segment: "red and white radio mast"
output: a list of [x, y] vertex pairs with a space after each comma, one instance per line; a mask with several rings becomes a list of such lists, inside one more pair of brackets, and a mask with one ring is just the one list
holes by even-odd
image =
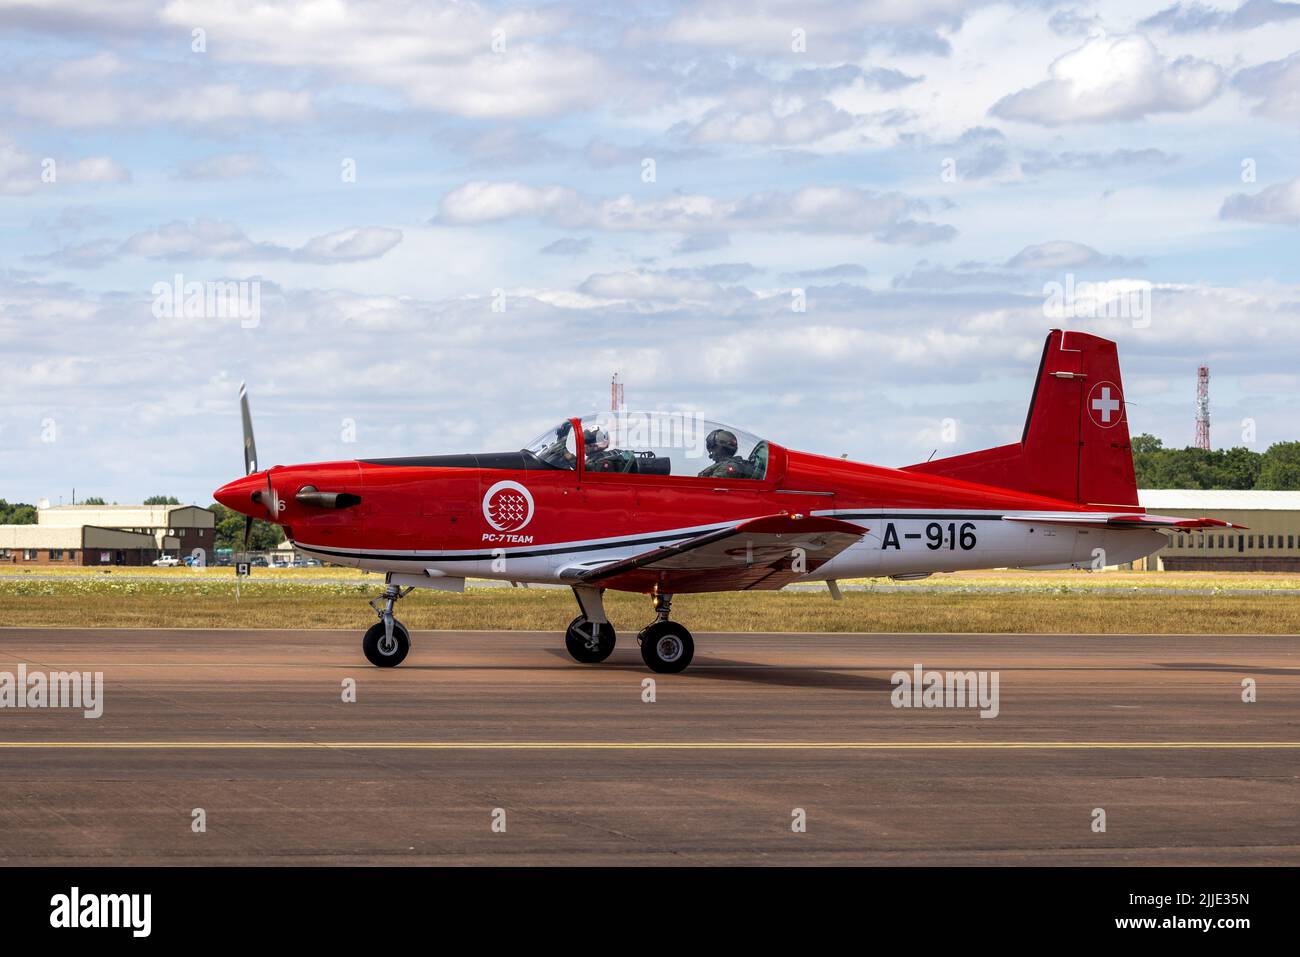
[[1207, 365], [1202, 365], [1198, 368], [1196, 406], [1196, 435], [1195, 444], [1197, 448], [1210, 450], [1210, 423], [1208, 390], [1209, 376], [1209, 369]]
[[616, 412], [625, 407], [624, 392], [624, 386], [622, 382], [620, 373], [613, 373], [611, 381], [611, 410]]

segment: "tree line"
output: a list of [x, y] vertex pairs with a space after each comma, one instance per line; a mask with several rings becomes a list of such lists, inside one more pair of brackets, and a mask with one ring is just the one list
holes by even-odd
[[1147, 489], [1296, 490], [1300, 490], [1300, 442], [1278, 442], [1262, 452], [1255, 452], [1243, 447], [1209, 450], [1190, 447], [1180, 449], [1164, 447], [1160, 439], [1145, 433], [1132, 439], [1133, 458], [1138, 488]]

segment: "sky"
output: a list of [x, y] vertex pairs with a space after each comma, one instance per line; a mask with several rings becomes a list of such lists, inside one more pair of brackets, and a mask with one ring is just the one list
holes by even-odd
[[1196, 366], [1209, 363], [1213, 445], [1263, 449], [1300, 432], [1300, 2], [965, 2], [938, 0], [494, 4], [343, 0], [119, 0], [0, 0], [0, 499], [136, 501], [157, 493], [207, 505], [213, 489], [242, 473], [237, 388], [247, 381], [262, 464], [517, 448], [563, 417], [608, 407], [610, 374], [622, 373], [629, 408], [694, 412], [797, 448], [894, 466], [1017, 440], [1046, 331], [1057, 326], [1118, 341], [1131, 427], [1179, 447], [1193, 443]]

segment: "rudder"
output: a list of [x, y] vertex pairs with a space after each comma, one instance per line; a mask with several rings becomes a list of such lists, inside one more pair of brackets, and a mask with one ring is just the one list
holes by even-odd
[[910, 466], [906, 470], [987, 484], [1092, 505], [1130, 507], [1138, 505], [1136, 485], [1116, 343], [1083, 332], [1052, 330], [1047, 337], [1021, 442]]

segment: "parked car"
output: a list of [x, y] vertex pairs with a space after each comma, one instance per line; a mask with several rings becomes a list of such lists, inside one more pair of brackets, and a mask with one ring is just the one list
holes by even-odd
[[156, 567], [178, 567], [182, 562], [176, 556], [163, 555], [153, 561], [152, 565]]

